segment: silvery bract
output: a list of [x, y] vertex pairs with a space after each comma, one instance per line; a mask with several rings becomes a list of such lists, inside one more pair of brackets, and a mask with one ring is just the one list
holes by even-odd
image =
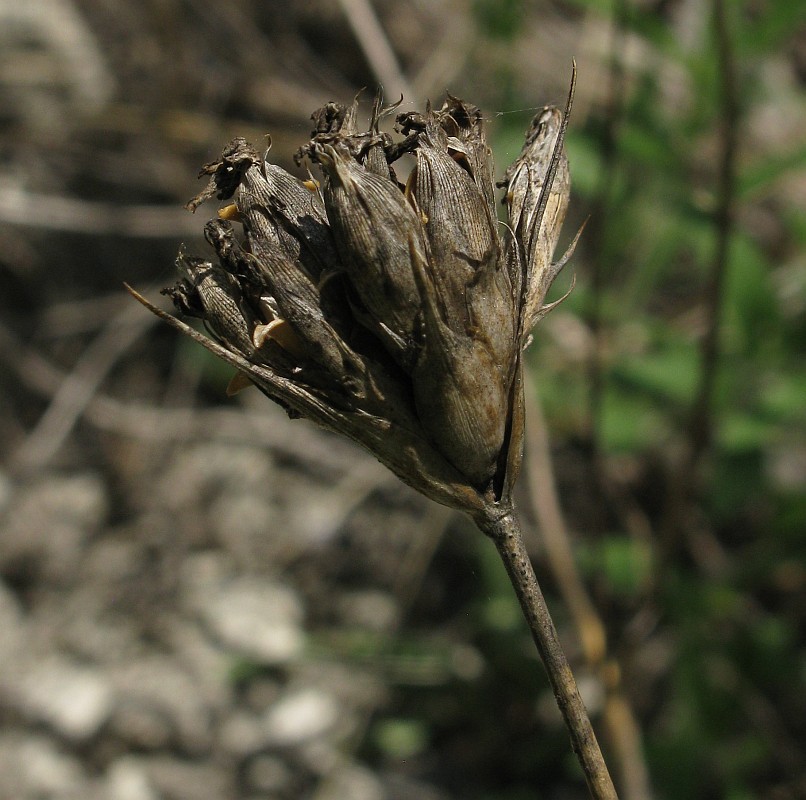
[[[210, 185], [188, 205], [192, 210], [211, 197], [236, 199], [205, 226], [205, 236], [215, 251], [215, 260], [195, 259], [181, 252], [177, 261], [182, 279], [168, 291], [181, 313], [202, 318], [212, 340], [172, 317], [166, 318], [239, 369], [235, 386], [250, 381], [294, 416], [304, 416], [363, 445], [407, 483], [435, 500], [482, 518], [493, 507], [508, 507], [523, 448], [522, 355], [534, 323], [546, 312], [545, 295], [566, 259], [551, 261], [568, 204], [569, 176], [563, 142], [566, 113], [548, 106], [535, 116], [520, 155], [501, 180], [508, 222], [497, 221], [492, 161], [479, 108], [449, 95], [441, 109], [397, 115], [398, 142], [380, 131], [379, 120], [393, 110], [376, 101], [367, 131], [357, 127], [358, 101], [348, 107], [331, 103], [315, 113], [313, 138], [297, 154], [318, 165], [323, 179], [303, 181], [265, 160], [243, 139], [232, 140], [218, 161], [203, 167]], [[413, 163], [405, 186], [398, 181], [393, 164], [408, 153]]]

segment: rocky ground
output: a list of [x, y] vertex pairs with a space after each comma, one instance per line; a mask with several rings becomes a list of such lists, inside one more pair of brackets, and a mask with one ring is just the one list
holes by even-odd
[[[260, 146], [270, 132], [273, 161], [295, 170], [290, 156], [309, 138], [311, 111], [380, 85], [406, 110], [453, 92], [484, 109], [500, 173], [516, 157], [533, 111], [566, 98], [572, 57], [580, 70], [571, 125], [572, 203], [563, 241], [591, 216], [575, 258], [577, 311], [561, 307], [543, 322], [535, 342], [554, 456], [533, 472], [528, 453], [520, 488], [541, 475], [533, 509], [545, 532], [566, 527], [613, 661], [603, 665], [584, 651], [584, 628], [556, 591], [564, 585], [526, 520], [536, 566], [582, 690], [628, 798], [757, 797], [791, 800], [806, 796], [803, 762], [803, 419], [799, 351], [804, 340], [803, 232], [793, 211], [805, 203], [801, 150], [806, 41], [786, 1], [733, 7], [741, 124], [732, 125], [719, 86], [730, 77], [711, 28], [717, 3], [579, 4], [490, 0], [311, 0], [305, 3], [75, 0], [0, 1], [0, 800], [532, 800], [581, 800], [585, 791], [519, 609], [492, 548], [467, 521], [421, 499], [358, 449], [285, 414], [253, 389], [227, 399], [228, 371], [148, 314], [122, 289], [125, 280], [153, 300], [174, 280], [178, 246], [209, 256], [201, 231], [214, 203], [191, 215], [182, 206], [203, 186], [194, 177], [236, 135]], [[689, 445], [699, 341], [718, 312], [706, 304], [719, 196], [718, 151], [739, 130], [733, 257], [739, 260], [724, 289], [723, 353], [712, 421], [719, 458], [702, 492], [674, 467]], [[596, 361], [610, 443], [604, 453], [590, 374]], [[555, 519], [536, 501], [556, 484], [562, 499]]]
[[[399, 626], [434, 549], [430, 539], [438, 539], [449, 517], [401, 487], [368, 457], [261, 402], [261, 412], [245, 410], [241, 442], [217, 436], [168, 448], [129, 445], [127, 469], [139, 469], [140, 481], [128, 484], [93, 469], [48, 471], [25, 480], [3, 480], [1, 494], [0, 581], [0, 797], [18, 800], [41, 798], [128, 800], [247, 798], [437, 798], [443, 795], [397, 770], [387, 776], [368, 770], [352, 753], [360, 746], [372, 714], [384, 705], [388, 690], [374, 663], [365, 664], [331, 643], [356, 631], [383, 637]], [[258, 420], [257, 431], [248, 432], [249, 419]]]
[[[376, 720], [400, 700], [395, 687], [405, 683], [472, 686], [484, 669], [481, 658], [452, 620], [451, 579], [467, 596], [472, 567], [449, 556], [436, 581], [431, 563], [451, 526], [459, 528], [453, 551], [471, 541], [467, 524], [418, 498], [361, 451], [287, 417], [255, 392], [226, 400], [226, 376], [126, 296], [121, 284], [127, 280], [152, 297], [175, 280], [172, 264], [181, 241], [198, 250], [206, 212], [191, 217], [181, 205], [200, 188], [194, 174], [236, 133], [260, 143], [268, 130], [283, 164], [308, 137], [310, 111], [332, 99], [347, 100], [372, 77], [356, 41], [361, 21], [329, 3], [236, 5], [172, 2], [130, 7], [101, 0], [41, 0], [30, 4], [0, 3], [0, 104], [5, 108], [0, 143], [5, 175], [0, 186], [0, 435], [4, 453], [0, 485], [0, 800], [163, 800], [218, 798], [438, 798], [427, 781], [439, 758], [413, 766], [413, 755], [426, 749], [421, 724], [386, 725], [379, 746]], [[446, 2], [411, 9], [381, 2], [377, 7], [417, 80], [414, 93], [441, 93], [471, 56], [472, 26]], [[395, 642], [400, 631], [437, 642], [412, 653]], [[386, 84], [391, 96], [406, 82], [393, 70]]]

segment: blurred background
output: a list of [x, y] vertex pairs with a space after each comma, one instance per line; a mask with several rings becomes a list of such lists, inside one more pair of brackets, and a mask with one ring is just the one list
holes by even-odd
[[204, 254], [202, 228], [214, 204], [192, 215], [181, 206], [201, 188], [194, 175], [236, 134], [260, 146], [271, 134], [273, 160], [295, 171], [290, 156], [310, 135], [309, 113], [329, 100], [350, 101], [362, 86], [404, 99], [404, 110], [451, 92], [483, 108], [500, 175], [518, 153], [531, 117], [544, 103], [564, 104], [574, 57], [579, 80], [568, 142], [573, 200], [560, 248], [589, 220], [575, 257], [553, 291], [558, 298], [576, 277], [575, 291], [536, 329], [530, 362], [529, 438], [519, 500], [531, 552], [623, 800], [714, 798], [787, 800], [806, 797], [806, 256], [806, 7], [790, 0], [567, 0], [348, 0], [306, 3], [188, 0], [1, 0], [0, 10], [0, 438], [0, 799], [291, 800], [572, 800], [586, 795], [547, 682], [494, 548], [464, 519], [420, 498], [353, 446], [286, 416], [254, 390], [227, 399], [228, 368], [154, 319], [122, 290], [125, 280], [152, 298], [175, 280], [173, 262], [180, 244]]

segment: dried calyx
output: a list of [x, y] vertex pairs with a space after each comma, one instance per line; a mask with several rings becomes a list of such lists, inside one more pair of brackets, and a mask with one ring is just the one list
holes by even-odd
[[[554, 264], [552, 257], [568, 203], [569, 177], [563, 142], [566, 112], [548, 106], [534, 117], [521, 156], [508, 169], [502, 182], [508, 222], [498, 223], [494, 199], [493, 166], [480, 110], [450, 95], [441, 108], [397, 115], [398, 142], [379, 130], [379, 119], [395, 110], [376, 100], [367, 130], [357, 125], [358, 101], [347, 107], [332, 103], [315, 112], [312, 138], [296, 155], [319, 165], [323, 180], [302, 181], [264, 159], [243, 139], [232, 140], [218, 161], [203, 167], [210, 183], [188, 206], [193, 211], [207, 198], [236, 199], [205, 226], [205, 236], [216, 252], [214, 262], [178, 255], [181, 280], [168, 290], [181, 314], [203, 319], [211, 340], [171, 316], [167, 318], [239, 369], [236, 387], [247, 379], [294, 415], [307, 417], [360, 443], [413, 487], [435, 500], [482, 518], [508, 506], [521, 455], [523, 426], [521, 360], [533, 324], [546, 312], [545, 295], [569, 254]], [[406, 153], [416, 162], [404, 186], [398, 181], [393, 164]]]

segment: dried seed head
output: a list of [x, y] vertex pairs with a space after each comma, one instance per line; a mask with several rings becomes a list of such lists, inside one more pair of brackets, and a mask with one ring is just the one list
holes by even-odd
[[[168, 291], [181, 313], [203, 319], [213, 341], [137, 296], [146, 305], [235, 366], [241, 375], [230, 384], [234, 392], [248, 379], [295, 416], [305, 416], [362, 444], [407, 482], [434, 500], [482, 516], [508, 504], [520, 461], [523, 427], [521, 355], [531, 326], [545, 311], [544, 296], [561, 265], [550, 262], [568, 202], [568, 168], [562, 146], [566, 114], [547, 107], [535, 118], [522, 153], [505, 175], [509, 233], [501, 239], [494, 209], [493, 165], [479, 109], [450, 95], [440, 110], [399, 115], [398, 128], [406, 137], [397, 143], [379, 129], [379, 120], [395, 108], [385, 108], [377, 96], [367, 131], [358, 128], [358, 100], [348, 107], [332, 103], [315, 112], [312, 140], [297, 153], [321, 166], [323, 181], [302, 181], [261, 158], [243, 139], [232, 140], [218, 161], [203, 167], [211, 182], [188, 206], [193, 210], [210, 197], [236, 200], [205, 226], [205, 236], [217, 253], [218, 264], [179, 255], [182, 280]], [[407, 152], [417, 161], [405, 188], [398, 183], [392, 163]], [[232, 222], [243, 226], [243, 237], [233, 229]]]

